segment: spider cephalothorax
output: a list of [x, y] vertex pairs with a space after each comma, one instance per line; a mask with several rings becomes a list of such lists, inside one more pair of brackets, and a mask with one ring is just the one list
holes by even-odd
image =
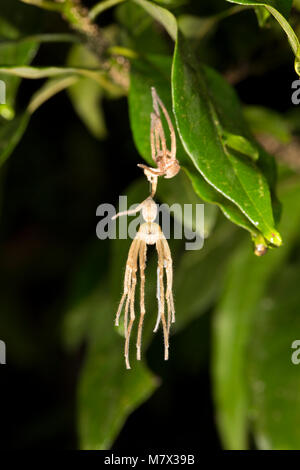
[[[142, 331], [145, 313], [145, 271], [146, 265], [147, 245], [156, 245], [158, 257], [157, 278], [157, 289], [158, 311], [157, 319], [154, 331], [156, 332], [161, 322], [164, 336], [164, 359], [168, 360], [169, 338], [170, 324], [175, 321], [175, 313], [172, 289], [173, 280], [172, 261], [170, 250], [166, 239], [159, 225], [155, 221], [157, 213], [157, 207], [151, 196], [149, 197], [135, 209], [135, 212], [142, 211], [142, 215], [145, 221], [140, 227], [131, 245], [127, 260], [124, 281], [124, 289], [117, 313], [115, 323], [118, 327], [121, 313], [125, 302], [124, 324], [125, 338], [125, 357], [126, 367], [130, 369], [129, 354], [129, 345], [131, 332], [135, 316], [135, 293], [137, 281], [137, 271], [139, 265], [140, 277], [140, 317], [138, 326], [137, 341], [136, 345], [137, 349], [137, 359], [141, 360], [141, 353]], [[164, 280], [164, 271], [166, 275], [166, 290]], [[167, 316], [165, 313], [165, 302], [167, 305]], [[126, 213], [121, 213], [114, 216], [117, 217]]]
[[[152, 191], [151, 195], [154, 196], [156, 189], [158, 176], [163, 176], [166, 178], [173, 178], [180, 170], [180, 166], [178, 161], [176, 158], [176, 135], [169, 115], [164, 105], [158, 95], [155, 88], [151, 88], [153, 103], [153, 107], [154, 111], [151, 115], [151, 123], [150, 138], [152, 159], [156, 163], [157, 168], [149, 167], [143, 164], [139, 164], [138, 166], [144, 169], [145, 174], [152, 186]], [[171, 148], [170, 151], [167, 147], [166, 139], [161, 119], [159, 107], [161, 109], [166, 120], [169, 128], [171, 143]]]

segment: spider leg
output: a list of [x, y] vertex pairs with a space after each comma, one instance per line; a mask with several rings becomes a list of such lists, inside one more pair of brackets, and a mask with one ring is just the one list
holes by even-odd
[[136, 270], [133, 270], [132, 279], [132, 284], [129, 299], [130, 297], [130, 318], [126, 333], [125, 340], [125, 351], [124, 355], [125, 355], [126, 368], [130, 370], [129, 353], [129, 348], [131, 332], [132, 328], [135, 318], [134, 306], [136, 281], [137, 281], [136, 276]]
[[160, 268], [158, 265], [157, 272], [157, 290], [156, 295], [158, 303], [158, 313], [156, 323], [153, 332], [155, 332], [156, 333], [158, 329], [160, 321], [161, 321], [161, 315], [160, 298], [161, 300], [160, 291]]
[[[124, 280], [124, 288], [120, 303], [118, 309], [115, 321], [115, 325], [118, 326], [119, 324], [119, 320], [125, 300], [126, 299], [125, 307], [124, 320], [125, 342], [125, 355], [126, 367], [130, 368], [128, 356], [129, 356], [129, 343], [130, 335], [133, 323], [135, 317], [134, 312], [134, 304], [136, 281], [136, 276], [138, 257], [139, 250], [141, 241], [136, 237], [133, 241], [130, 247], [127, 260], [125, 273]], [[128, 314], [130, 308], [130, 320], [128, 325]]]
[[160, 296], [159, 297], [159, 310], [162, 324], [163, 328], [164, 340], [164, 359], [168, 361], [169, 339], [169, 334], [165, 316], [165, 307], [164, 284], [164, 278], [163, 280], [164, 272], [164, 257], [163, 246], [160, 238], [156, 243], [156, 247], [158, 254], [158, 260], [159, 292]]
[[124, 287], [123, 294], [121, 298], [116, 316], [115, 322], [115, 326], [119, 326], [119, 320], [123, 306], [125, 300], [130, 289], [131, 283], [131, 269], [127, 264], [124, 278]]
[[159, 97], [154, 87], [152, 87], [151, 92], [152, 90], [153, 103], [153, 107], [155, 111], [158, 116], [160, 115], [159, 111], [159, 107], [161, 108], [168, 125], [171, 139], [171, 148], [170, 155], [172, 159], [175, 159], [176, 155], [176, 136], [172, 122], [166, 109], [163, 103]]
[[136, 343], [137, 351], [137, 360], [141, 360], [141, 353], [142, 331], [145, 313], [145, 274], [146, 262], [147, 246], [145, 241], [141, 241], [141, 244], [139, 252], [140, 277], [141, 278], [140, 289], [140, 318], [138, 327], [137, 340], [137, 345]]
[[164, 253], [164, 265], [166, 273], [167, 283], [166, 297], [168, 309], [168, 329], [170, 329], [170, 325], [175, 322], [175, 312], [173, 294], [172, 287], [173, 289], [173, 264], [170, 249], [167, 240], [163, 236], [162, 242]]
[[155, 168], [149, 167], [143, 164], [138, 164], [137, 166], [143, 169], [147, 172], [154, 176], [160, 176], [164, 175], [164, 171], [162, 171], [157, 168]]
[[140, 203], [137, 207], [131, 210], [123, 211], [118, 213], [112, 217], [112, 220], [114, 220], [119, 217], [125, 215], [131, 215], [135, 214], [141, 210], [142, 208], [143, 203]]

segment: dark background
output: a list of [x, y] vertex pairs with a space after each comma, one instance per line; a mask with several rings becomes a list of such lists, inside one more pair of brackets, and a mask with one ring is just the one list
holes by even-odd
[[[74, 112], [67, 95], [63, 92], [45, 104], [33, 117], [24, 137], [1, 172], [0, 289], [1, 316], [5, 324], [7, 351], [7, 365], [0, 365], [1, 395], [1, 448], [6, 449], [77, 449], [76, 420], [76, 385], [81, 363], [84, 359], [85, 345], [73, 355], [68, 355], [63, 348], [60, 335], [62, 317], [71, 279], [90, 243], [96, 241], [96, 207], [103, 202], [117, 203], [118, 196], [140, 173], [136, 165], [140, 159], [134, 146], [129, 123], [126, 98], [103, 102], [109, 137], [104, 141], [98, 141], [91, 136]], [[149, 366], [161, 380], [161, 385], [151, 398], [130, 416], [114, 445], [114, 450], [137, 449], [171, 449], [220, 448], [214, 417], [209, 369], [210, 355], [210, 326], [211, 318], [208, 314], [195, 321], [172, 339], [172, 356], [166, 365], [161, 360], [160, 339], [154, 340], [147, 354]], [[245, 62], [264, 62], [273, 55], [275, 46], [280, 65], [244, 77], [235, 85], [241, 99], [246, 104], [258, 104], [282, 111], [289, 107], [291, 94], [290, 85], [295, 78], [292, 67], [292, 55], [286, 47], [281, 51], [277, 40], [267, 31], [261, 33], [260, 39], [265, 47], [257, 47], [259, 32], [253, 12], [245, 12], [223, 22], [209, 42], [208, 50], [218, 44], [218, 52], [207, 58], [217, 68], [225, 73]], [[68, 46], [42, 45], [34, 63], [51, 64], [63, 63]], [[22, 82], [18, 97], [18, 105], [21, 109], [38, 85], [27, 80]], [[65, 25], [54, 14], [44, 21], [45, 30], [65, 30]], [[211, 14], [219, 1], [200, 7], [193, 2], [190, 11], [199, 14]], [[104, 269], [107, 258], [99, 240], [99, 270]], [[202, 357], [195, 357], [188, 345], [201, 342]], [[253, 31], [253, 45], [246, 48], [240, 38]], [[103, 15], [102, 24], [108, 24], [113, 20], [112, 13]]]

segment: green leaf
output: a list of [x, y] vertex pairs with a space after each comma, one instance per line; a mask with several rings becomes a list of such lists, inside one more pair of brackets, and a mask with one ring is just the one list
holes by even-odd
[[[284, 211], [280, 227], [286, 242], [280, 250], [274, 250], [267, 256], [263, 258], [254, 258], [246, 242], [242, 243], [237, 249], [229, 264], [223, 294], [214, 318], [213, 355], [213, 370], [218, 423], [224, 446], [229, 449], [244, 449], [248, 447], [249, 415], [248, 361], [252, 338], [256, 335], [256, 331], [253, 327], [254, 320], [259, 317], [258, 305], [271, 278], [276, 276], [289, 254], [298, 235], [300, 216], [298, 205], [300, 194], [300, 183], [296, 182], [282, 188], [280, 195], [283, 203]], [[268, 348], [266, 343], [260, 345], [264, 350]]]
[[45, 67], [23, 66], [0, 67], [0, 73], [6, 74], [10, 76], [26, 78], [31, 79], [39, 79], [51, 77], [56, 77], [68, 74], [77, 75], [93, 79], [95, 81], [101, 86], [113, 94], [120, 94], [120, 88], [109, 81], [107, 77], [106, 78], [106, 73], [101, 71], [96, 68], [66, 67], [59, 67], [53, 66]]
[[255, 161], [259, 159], [259, 153], [258, 148], [254, 145], [247, 139], [240, 135], [236, 135], [225, 131], [222, 136], [222, 139], [226, 147], [230, 150], [231, 149], [241, 153], [249, 157]]
[[174, 41], [176, 40], [177, 32], [177, 24], [176, 19], [172, 13], [165, 9], [147, 0], [130, 0], [137, 4], [143, 8], [157, 21], [161, 23]]
[[292, 0], [268, 0], [270, 1], [258, 0], [255, 1], [251, 0], [227, 0], [228, 2], [242, 5], [253, 6], [257, 9], [260, 8], [266, 9], [278, 22], [286, 34], [288, 38], [291, 47], [295, 56], [295, 61], [294, 65], [296, 73], [300, 76], [300, 46], [298, 38], [293, 29], [287, 20], [289, 14], [292, 6]]
[[89, 13], [89, 17], [93, 20], [95, 20], [102, 12], [119, 4], [125, 1], [126, 0], [102, 0], [102, 1], [98, 3], [90, 9]]
[[[171, 58], [166, 56], [148, 56], [146, 60], [136, 60], [132, 62], [131, 77], [131, 83], [129, 97], [129, 109], [131, 126], [135, 143], [139, 152], [142, 156], [150, 165], [154, 164], [151, 158], [150, 139], [148, 138], [150, 130], [150, 116], [152, 109], [151, 86], [155, 86], [167, 109], [174, 124], [175, 120], [172, 112], [171, 91], [171, 87], [170, 83], [171, 75]], [[234, 223], [247, 230], [255, 237], [260, 233], [242, 213], [237, 206], [223, 196], [204, 180], [184, 150], [178, 135], [177, 136], [177, 157], [182, 167], [186, 172], [191, 180], [194, 190], [198, 196], [206, 202], [212, 203], [218, 205], [228, 219]]]
[[[107, 135], [107, 131], [103, 114], [102, 107], [103, 90], [97, 82], [89, 78], [81, 78], [74, 85], [69, 88], [69, 96], [76, 112], [91, 133], [95, 138], [102, 139]], [[68, 66], [85, 66], [94, 67], [99, 66], [99, 61], [97, 57], [83, 46], [73, 46], [68, 57]]]
[[251, 346], [248, 350], [249, 382], [251, 414], [254, 438], [259, 449], [270, 450], [300, 450], [300, 432], [299, 428], [300, 412], [300, 399], [299, 395], [300, 383], [299, 365], [292, 363], [292, 345], [295, 340], [299, 340], [300, 316], [294, 312], [298, 312], [300, 302], [299, 287], [299, 258], [296, 264], [287, 265], [276, 277], [260, 302], [253, 322]]
[[259, 8], [260, 7], [255, 7], [255, 11], [259, 25], [261, 28], [265, 27], [268, 22], [268, 20], [270, 17], [270, 12], [265, 9]]
[[279, 247], [281, 243], [281, 237], [275, 229], [271, 201], [270, 192], [266, 178], [256, 163], [248, 158], [244, 158], [229, 150], [223, 137], [225, 133], [229, 133], [241, 136], [253, 144], [254, 148], [257, 144], [253, 140], [242, 115], [240, 104], [233, 90], [217, 72], [198, 63], [185, 40], [179, 35], [175, 51], [172, 76], [173, 102], [177, 125], [181, 139], [186, 150], [197, 169], [209, 184], [237, 206], [250, 221], [263, 235], [268, 242]]
[[[199, 232], [199, 228], [196, 223], [195, 216], [196, 211], [195, 208], [196, 204], [204, 204], [204, 203], [198, 196], [194, 190], [189, 179], [182, 170], [176, 177], [176, 185], [169, 184], [168, 179], [161, 179], [157, 189], [157, 196], [163, 203], [167, 203], [170, 207], [175, 203], [175, 208], [173, 216], [178, 223], [183, 223], [181, 212], [181, 209], [178, 215], [176, 211], [177, 203], [182, 207], [186, 204], [192, 205], [193, 209], [193, 213], [190, 220], [185, 218], [184, 223], [185, 227], [195, 232], [196, 230], [202, 237], [203, 234]], [[205, 238], [209, 237], [215, 225], [217, 216], [217, 207], [212, 204], [205, 204], [204, 206], [205, 215], [204, 222], [204, 236]]]

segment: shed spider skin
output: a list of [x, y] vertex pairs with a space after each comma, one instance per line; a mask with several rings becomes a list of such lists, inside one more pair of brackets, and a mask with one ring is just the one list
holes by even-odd
[[[151, 113], [151, 121], [150, 138], [152, 159], [156, 164], [158, 168], [154, 168], [141, 164], [137, 165], [144, 170], [144, 173], [151, 184], [152, 189], [151, 196], [154, 197], [157, 186], [158, 176], [163, 176], [166, 178], [173, 178], [180, 170], [180, 166], [178, 161], [176, 158], [176, 135], [169, 115], [163, 103], [159, 97], [154, 87], [151, 88], [154, 112]], [[166, 139], [160, 115], [160, 107], [167, 122], [169, 129], [171, 141], [171, 148], [170, 151], [167, 147]]]
[[[175, 322], [175, 310], [172, 290], [173, 278], [172, 258], [168, 243], [159, 225], [155, 221], [157, 214], [157, 206], [150, 195], [146, 200], [139, 205], [134, 211], [130, 211], [131, 214], [136, 213], [141, 210], [145, 223], [141, 224], [129, 250], [125, 272], [123, 294], [120, 301], [114, 325], [118, 326], [120, 317], [125, 302], [124, 322], [125, 340], [125, 349], [124, 353], [125, 357], [126, 368], [130, 370], [129, 353], [130, 338], [135, 316], [135, 296], [138, 266], [140, 274], [140, 315], [138, 327], [136, 349], [137, 347], [137, 360], [141, 360], [142, 331], [144, 319], [146, 313], [145, 306], [145, 273], [146, 265], [147, 245], [156, 245], [158, 257], [157, 278], [157, 290], [158, 312], [156, 323], [153, 331], [157, 331], [160, 323], [162, 324], [164, 340], [164, 359], [168, 361], [169, 353], [169, 335], [171, 323]], [[117, 214], [114, 218], [130, 213], [128, 211]], [[166, 288], [165, 290], [164, 273], [166, 278]], [[167, 306], [166, 312], [164, 307]]]

